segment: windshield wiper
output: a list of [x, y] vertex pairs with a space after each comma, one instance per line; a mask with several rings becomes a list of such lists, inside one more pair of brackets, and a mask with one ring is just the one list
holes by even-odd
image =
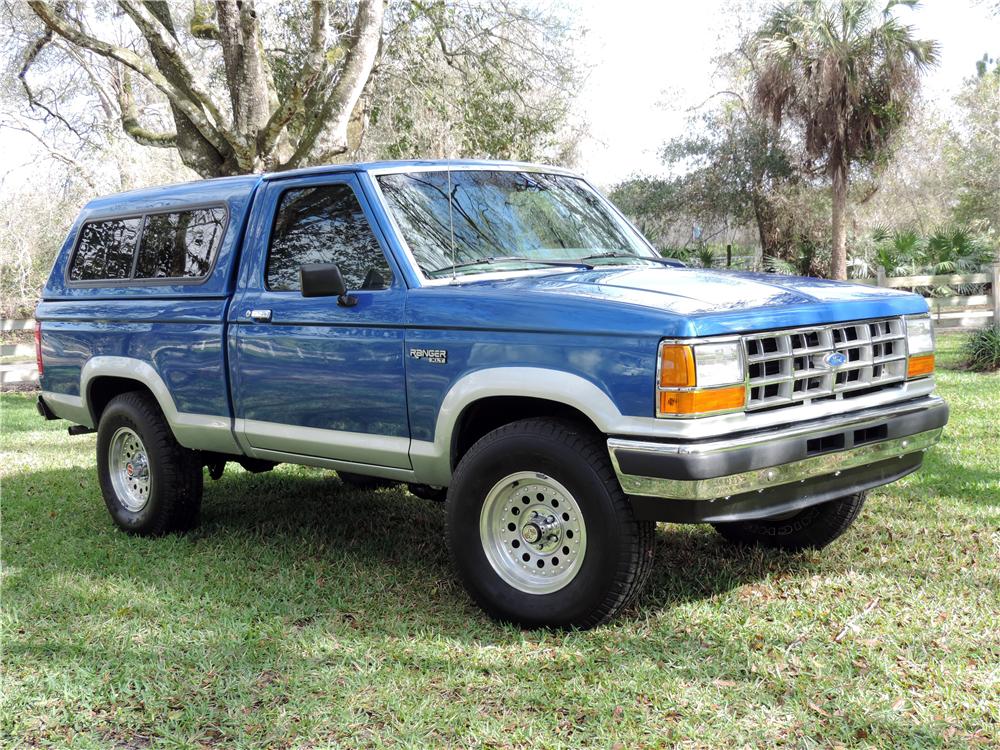
[[670, 258], [654, 257], [634, 255], [626, 253], [619, 253], [612, 251], [585, 256], [579, 260], [584, 261], [609, 258], [610, 259], [631, 259], [647, 261], [670, 267], [686, 267], [686, 264], [678, 259]]
[[507, 262], [536, 264], [548, 266], [581, 268], [589, 270], [594, 268], [593, 264], [586, 263], [586, 259], [574, 260], [552, 260], [513, 256], [491, 256], [485, 258], [459, 263], [429, 272], [427, 276], [439, 276], [460, 269], [483, 265], [493, 265]]

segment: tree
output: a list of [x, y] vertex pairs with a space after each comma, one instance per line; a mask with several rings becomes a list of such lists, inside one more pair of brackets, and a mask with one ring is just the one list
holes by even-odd
[[897, 4], [915, 8], [917, 0], [890, 0], [880, 13], [872, 0], [795, 0], [775, 9], [757, 33], [754, 46], [757, 68], [753, 97], [758, 107], [777, 124], [788, 118], [801, 128], [805, 150], [812, 157], [823, 160], [831, 187], [833, 240], [831, 258], [831, 277], [846, 279], [846, 224], [847, 202], [852, 166], [882, 163], [888, 158], [893, 134], [905, 123], [922, 72], [937, 61], [937, 43], [914, 38], [913, 28], [900, 23], [892, 13]]
[[389, 24], [394, 30], [388, 34], [370, 89], [370, 117], [360, 154], [366, 158], [482, 157], [573, 164], [581, 128], [572, 122], [573, 94], [581, 84], [580, 64], [573, 50], [576, 31], [569, 22], [549, 12], [496, 1], [463, 3], [452, 1], [422, 6], [404, 4]]
[[[44, 26], [23, 44], [19, 79], [33, 111], [76, 131], [86, 108], [58, 101], [61, 92], [73, 99], [82, 84], [107, 114], [114, 114], [128, 137], [145, 146], [176, 150], [185, 164], [204, 177], [264, 170], [284, 170], [361, 152], [363, 137], [378, 115], [392, 109], [388, 71], [398, 71], [401, 60], [425, 66], [428, 59], [474, 82], [491, 77], [489, 87], [471, 85], [466, 93], [472, 104], [444, 119], [466, 137], [479, 128], [479, 135], [458, 147], [521, 153], [556, 131], [562, 122], [547, 121], [542, 133], [532, 132], [531, 101], [547, 93], [558, 105], [553, 109], [565, 118], [571, 87], [553, 93], [547, 71], [555, 67], [570, 81], [576, 73], [566, 44], [544, 45], [544, 40], [564, 42], [568, 31], [547, 14], [525, 11], [507, 0], [447, 4], [439, 0], [415, 0], [385, 5], [384, 0], [358, 0], [340, 5], [319, 1], [258, 6], [251, 0], [194, 1], [189, 7], [158, 1], [122, 0], [96, 5], [83, 2], [31, 0], [27, 5]], [[30, 69], [43, 63], [73, 85], [55, 91], [49, 75], [38, 93], [31, 84]], [[426, 97], [441, 78], [430, 78], [407, 90], [414, 99]], [[410, 68], [411, 79], [424, 71]]]
[[966, 82], [957, 100], [963, 114], [963, 126], [951, 141], [949, 152], [952, 169], [957, 174], [958, 201], [955, 207], [955, 219], [961, 224], [978, 228], [986, 232], [1000, 233], [1000, 63], [985, 57], [977, 63], [977, 75]]
[[684, 165], [688, 170], [676, 180], [678, 194], [688, 210], [703, 219], [725, 225], [731, 222], [737, 226], [756, 225], [762, 252], [765, 256], [780, 254], [790, 239], [783, 229], [775, 192], [797, 181], [799, 173], [788, 144], [777, 130], [747, 108], [742, 98], [734, 94], [735, 99], [700, 115], [697, 129], [665, 143], [660, 153], [664, 163], [673, 166]]

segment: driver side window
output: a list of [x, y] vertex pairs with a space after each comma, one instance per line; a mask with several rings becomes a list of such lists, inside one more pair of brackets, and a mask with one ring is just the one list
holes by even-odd
[[272, 232], [266, 267], [267, 287], [273, 291], [300, 291], [299, 266], [312, 263], [336, 263], [350, 290], [375, 290], [390, 287], [392, 280], [392, 272], [351, 186], [343, 183], [287, 190], [281, 196]]

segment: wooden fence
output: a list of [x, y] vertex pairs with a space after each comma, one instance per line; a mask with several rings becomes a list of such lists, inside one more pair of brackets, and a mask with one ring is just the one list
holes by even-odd
[[954, 287], [973, 284], [990, 286], [990, 294], [934, 296], [927, 298], [936, 329], [970, 329], [986, 327], [994, 323], [1000, 325], [1000, 262], [995, 262], [989, 272], [969, 274], [922, 275], [902, 277], [887, 277], [883, 268], [878, 268], [877, 278], [857, 279], [850, 280], [855, 283], [892, 288], [911, 289], [922, 287]]

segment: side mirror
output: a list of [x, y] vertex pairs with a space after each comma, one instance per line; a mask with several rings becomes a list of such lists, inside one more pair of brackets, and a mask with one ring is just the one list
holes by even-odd
[[345, 306], [352, 306], [357, 303], [357, 299], [347, 294], [347, 286], [337, 264], [316, 263], [318, 264], [307, 264], [300, 266], [300, 285], [302, 297], [309, 297], [338, 296], [338, 304]]

